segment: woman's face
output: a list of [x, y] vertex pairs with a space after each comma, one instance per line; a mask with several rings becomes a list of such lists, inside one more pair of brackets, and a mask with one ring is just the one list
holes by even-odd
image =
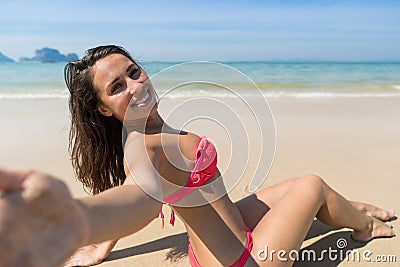
[[120, 54], [112, 54], [97, 61], [93, 68], [93, 84], [97, 91], [101, 103], [97, 107], [99, 112], [106, 116], [114, 116], [122, 122], [124, 121], [125, 114], [129, 114], [129, 120], [142, 120], [155, 113], [157, 109], [157, 103], [155, 91], [146, 73], [137, 65], [128, 58]]

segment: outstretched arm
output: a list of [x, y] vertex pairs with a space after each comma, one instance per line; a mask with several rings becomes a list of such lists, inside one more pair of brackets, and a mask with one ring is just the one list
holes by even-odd
[[[87, 218], [88, 222], [89, 238], [85, 245], [76, 251], [72, 257], [68, 259], [64, 266], [90, 266], [100, 264], [110, 253], [119, 238], [138, 231], [158, 216], [160, 208], [159, 202], [149, 197], [136, 185], [123, 185], [108, 190], [98, 195], [77, 200]], [[100, 243], [92, 246], [87, 244]]]
[[[110, 240], [97, 244], [87, 245], [77, 250], [68, 260], [63, 267], [78, 266], [92, 266], [101, 263], [111, 252], [118, 240], [118, 239], [114, 240]], [[125, 180], [124, 185], [136, 185], [135, 180], [131, 177], [129, 169], [127, 165], [126, 166], [127, 179]], [[152, 168], [146, 168], [137, 168], [141, 173], [141, 175], [145, 175], [150, 178], [152, 177]], [[147, 187], [155, 188], [154, 193], [157, 193], [158, 183], [154, 178], [152, 183], [150, 179], [146, 179]], [[138, 165], [145, 166], [144, 164], [136, 164]], [[135, 163], [140, 163], [136, 161]]]
[[[133, 173], [127, 171], [127, 176], [126, 180], [122, 186], [114, 187], [97, 195], [77, 200], [88, 219], [89, 229], [89, 244], [97, 243], [103, 241], [119, 238], [138, 231], [148, 224], [154, 219], [158, 217], [162, 204], [159, 200], [162, 193], [161, 190], [160, 180], [148, 157], [142, 157], [134, 156], [127, 159], [127, 166], [135, 166]], [[140, 176], [140, 186], [136, 184], [135, 180], [137, 181]], [[134, 175], [136, 179], [132, 177]]]
[[72, 198], [64, 183], [50, 176], [35, 172], [16, 172], [4, 170], [0, 170], [0, 190], [2, 194], [0, 198], [0, 256], [3, 266], [59, 266], [75, 251], [82, 246], [121, 237], [137, 231], [141, 229], [157, 216], [161, 206], [160, 202], [150, 197], [137, 185], [123, 185], [106, 191], [98, 195], [77, 200]]
[[140, 230], [155, 218], [156, 218], [161, 207], [161, 203], [150, 197], [137, 185], [123, 185], [108, 190], [94, 196], [77, 200], [88, 221], [89, 231], [88, 240], [85, 245], [122, 237]]

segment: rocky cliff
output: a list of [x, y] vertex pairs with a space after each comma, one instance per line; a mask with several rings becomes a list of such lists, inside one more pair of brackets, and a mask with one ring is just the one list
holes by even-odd
[[13, 59], [6, 57], [8, 56], [3, 55], [0, 51], [0, 62], [14, 62], [14, 60], [11, 60]]
[[74, 53], [72, 53], [65, 55], [61, 54], [58, 50], [50, 48], [46, 48], [39, 49], [35, 51], [35, 56], [31, 58], [24, 57], [20, 58], [21, 63], [22, 62], [50, 62], [69, 61], [76, 60], [78, 59], [78, 55]]

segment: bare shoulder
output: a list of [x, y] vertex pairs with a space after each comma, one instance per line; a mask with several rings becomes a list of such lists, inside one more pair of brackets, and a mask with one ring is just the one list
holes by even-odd
[[124, 149], [124, 167], [127, 178], [124, 184], [134, 184], [139, 185], [142, 190], [156, 199], [162, 199], [162, 194], [159, 174], [155, 166], [157, 165], [155, 153], [151, 146], [151, 142], [147, 142], [145, 136], [141, 135], [135, 135], [137, 136], [128, 137]]
[[125, 160], [133, 160], [140, 159], [140, 155], [146, 152], [147, 149], [143, 135], [139, 135], [129, 134], [124, 145], [124, 156]]
[[146, 143], [143, 135], [129, 135], [124, 146], [124, 166], [126, 175], [130, 174], [133, 167], [135, 167], [135, 169], [152, 167], [154, 164], [155, 154], [147, 142]]
[[199, 141], [200, 137], [197, 135], [193, 133], [189, 133], [189, 132], [186, 134], [180, 135], [179, 140], [179, 144], [181, 152], [185, 157], [191, 160], [195, 160], [194, 159], [195, 152], [199, 143]]

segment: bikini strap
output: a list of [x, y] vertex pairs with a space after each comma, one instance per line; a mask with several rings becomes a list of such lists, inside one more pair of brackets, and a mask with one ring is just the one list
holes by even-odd
[[173, 227], [174, 226], [175, 220], [175, 214], [173, 209], [171, 207], [170, 210], [171, 208], [170, 219], [170, 223]]
[[161, 217], [162, 222], [162, 226], [161, 224], [163, 230], [164, 228], [164, 214], [162, 210], [162, 208], [161, 208], [159, 213], [159, 217]]
[[[174, 226], [175, 220], [175, 214], [172, 208], [169, 209], [171, 210], [170, 217], [170, 223], [173, 227]], [[165, 218], [164, 214], [162, 210], [162, 209], [161, 207], [159, 214], [160, 219], [161, 217], [162, 223], [162, 229], [164, 229], [165, 225], [164, 218]]]

